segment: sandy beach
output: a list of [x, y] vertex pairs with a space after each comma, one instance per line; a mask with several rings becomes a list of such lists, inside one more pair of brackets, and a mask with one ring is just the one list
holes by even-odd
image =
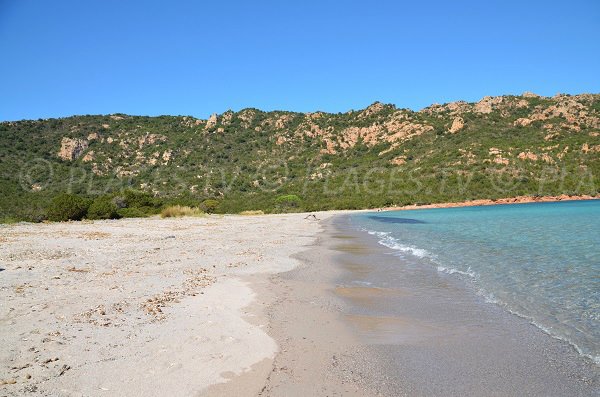
[[[0, 395], [13, 396], [31, 394], [60, 396], [205, 395], [209, 386], [226, 382], [252, 368], [254, 374], [243, 383], [244, 395], [256, 395], [263, 387], [279, 345], [267, 333], [267, 320], [262, 306], [274, 297], [264, 294], [259, 301], [250, 284], [268, 283], [269, 275], [290, 270], [299, 264], [291, 256], [313, 242], [320, 227], [318, 222], [304, 219], [302, 214], [252, 217], [214, 216], [169, 220], [156, 218], [108, 221], [10, 225], [0, 226], [0, 364]], [[322, 220], [332, 214], [318, 214]]]

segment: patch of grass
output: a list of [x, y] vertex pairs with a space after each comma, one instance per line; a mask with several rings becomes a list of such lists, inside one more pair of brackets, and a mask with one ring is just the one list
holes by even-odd
[[247, 216], [264, 215], [264, 211], [260, 210], [246, 210], [248, 211], [243, 211], [238, 214], [240, 215]]
[[186, 206], [175, 205], [174, 206], [167, 207], [162, 210], [160, 214], [162, 218], [180, 217], [191, 216], [202, 216], [206, 214], [201, 210], [199, 208]]

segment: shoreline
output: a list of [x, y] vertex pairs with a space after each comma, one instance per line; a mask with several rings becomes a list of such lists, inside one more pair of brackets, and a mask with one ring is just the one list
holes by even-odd
[[598, 371], [574, 359], [574, 349], [566, 343], [555, 339], [520, 318], [468, 291], [461, 279], [400, 261], [372, 236], [350, 228], [347, 222], [355, 211], [318, 212], [319, 222], [304, 219], [305, 213], [248, 217], [235, 216], [170, 219], [146, 219], [6, 226], [0, 251], [0, 325], [0, 336], [10, 348], [0, 354], [0, 381], [10, 381], [0, 388], [8, 396], [28, 393], [102, 396], [117, 391], [122, 395], [160, 395], [177, 390], [180, 395], [201, 396], [255, 395], [260, 396], [329, 395], [367, 396], [394, 395], [520, 395], [525, 391], [531, 395], [589, 395], [599, 383]]
[[[257, 304], [268, 320], [266, 331], [277, 343], [278, 349], [266, 374], [264, 368], [241, 375], [224, 384], [209, 388], [204, 396], [229, 396], [244, 390], [250, 379], [258, 377], [264, 381], [257, 396], [296, 396], [339, 395], [361, 397], [373, 397], [381, 394], [366, 387], [364, 378], [355, 363], [356, 353], [362, 349], [361, 342], [342, 319], [345, 303], [334, 294], [336, 281], [341, 275], [341, 269], [335, 266], [333, 258], [336, 254], [332, 249], [339, 243], [336, 238], [337, 231], [331, 230], [332, 217], [318, 222], [321, 228], [314, 241], [304, 246], [302, 251], [291, 256], [300, 263], [291, 270], [270, 275], [267, 279], [255, 279], [252, 286], [259, 298]], [[366, 363], [373, 362], [363, 351], [361, 362]], [[254, 395], [249, 392], [242, 395]]]
[[420, 205], [416, 204], [401, 206], [395, 206], [380, 208], [384, 211], [394, 211], [407, 210], [424, 209], [447, 208], [453, 208], [477, 206], [490, 206], [497, 205], [518, 204], [539, 203], [569, 201], [596, 200], [600, 199], [600, 194], [594, 195], [571, 195], [561, 194], [563, 195], [551, 196], [518, 196], [506, 198], [494, 199], [480, 199], [458, 202], [453, 202], [426, 204]]
[[[599, 370], [580, 356], [568, 343], [551, 337], [527, 321], [487, 302], [466, 286], [463, 279], [413, 265], [409, 274], [397, 273], [400, 278], [408, 277], [409, 282], [401, 287], [378, 285], [370, 278], [381, 265], [399, 266], [398, 260], [373, 237], [344, 225], [351, 214], [343, 213], [321, 222], [322, 229], [315, 241], [294, 257], [302, 263], [290, 271], [273, 275], [252, 287], [260, 297], [270, 296], [266, 311], [268, 320], [267, 332], [279, 346], [259, 396], [330, 395], [369, 396], [423, 395], [433, 396], [492, 395], [586, 396], [593, 394], [599, 382]], [[207, 395], [230, 395], [245, 383], [250, 375], [246, 374], [222, 386], [219, 393]], [[263, 378], [267, 369], [253, 373]], [[418, 278], [409, 275], [420, 271]], [[415, 288], [415, 281], [424, 289]]]

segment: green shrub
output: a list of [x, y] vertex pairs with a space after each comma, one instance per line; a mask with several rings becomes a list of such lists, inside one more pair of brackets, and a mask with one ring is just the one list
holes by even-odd
[[87, 218], [92, 219], [116, 219], [120, 218], [117, 205], [113, 201], [112, 197], [106, 196], [100, 196], [95, 199], [89, 207], [87, 213]]
[[131, 218], [132, 217], [145, 217], [160, 213], [160, 209], [163, 204], [163, 200], [154, 197], [149, 193], [132, 189], [128, 189], [121, 193], [114, 196], [111, 201], [115, 205], [117, 209], [116, 213], [121, 217]]
[[275, 203], [278, 209], [282, 211], [298, 208], [300, 206], [301, 200], [298, 196], [293, 194], [283, 195], [279, 196], [275, 199]]
[[300, 198], [294, 194], [285, 194], [287, 195], [278, 196], [275, 200], [275, 207], [277, 212], [289, 212], [298, 211], [301, 202]]
[[212, 199], [209, 199], [205, 200], [201, 203], [200, 208], [205, 212], [209, 214], [211, 214], [215, 212], [219, 206], [219, 202], [216, 200]]
[[201, 203], [196, 197], [191, 196], [187, 194], [182, 194], [180, 195], [174, 196], [164, 199], [163, 203], [163, 207], [172, 206], [176, 206], [176, 205], [180, 206], [195, 207], [200, 207]]
[[129, 189], [123, 193], [123, 198], [124, 206], [129, 208], [152, 207], [156, 207], [156, 201], [152, 195], [146, 192]]
[[76, 195], [64, 193], [53, 198], [47, 212], [48, 214], [48, 219], [52, 221], [57, 221], [80, 220], [85, 216], [90, 205], [90, 200]]
[[117, 210], [117, 212], [120, 217], [127, 218], [141, 218], [146, 217], [151, 213], [145, 211], [144, 208], [121, 208]]

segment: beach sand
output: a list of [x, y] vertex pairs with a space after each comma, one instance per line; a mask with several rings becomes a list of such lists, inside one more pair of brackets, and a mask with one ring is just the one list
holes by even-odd
[[[269, 275], [293, 269], [299, 261], [290, 257], [313, 242], [320, 227], [318, 222], [304, 219], [302, 214], [262, 216], [211, 216], [200, 218], [161, 219], [132, 219], [109, 221], [6, 225], [0, 227], [0, 395], [109, 396], [191, 396], [208, 393], [208, 386], [226, 382], [252, 369], [251, 376], [240, 382], [244, 395], [255, 395], [263, 388], [279, 345], [267, 334], [268, 320], [263, 307], [279, 297], [265, 294], [258, 299], [251, 285], [270, 284]], [[323, 219], [332, 214], [318, 214]]]

